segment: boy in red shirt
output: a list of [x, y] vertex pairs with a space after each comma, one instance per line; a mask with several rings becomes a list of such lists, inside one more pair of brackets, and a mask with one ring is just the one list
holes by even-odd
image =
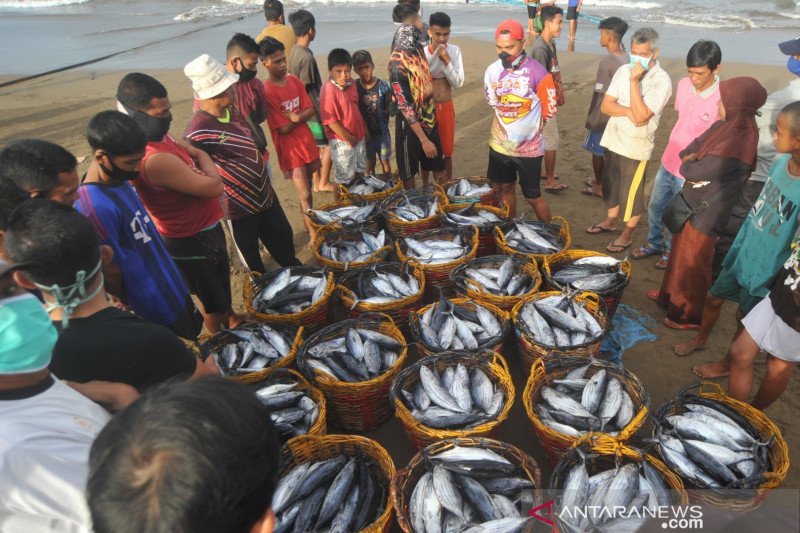
[[[260, 44], [259, 54], [270, 78], [264, 82], [268, 106], [268, 123], [272, 136], [280, 167], [286, 179], [291, 179], [298, 194], [301, 211], [304, 214], [314, 206], [310, 184], [313, 173], [320, 169], [319, 153], [312, 133], [306, 122], [315, 116], [315, 110], [302, 82], [297, 77], [287, 74], [288, 68], [283, 44], [275, 38], [267, 37]], [[311, 243], [316, 234], [305, 216], [306, 229], [310, 235]]]
[[[322, 85], [320, 97], [320, 112], [326, 135], [329, 140], [334, 171], [334, 183], [348, 185], [357, 174], [362, 176], [366, 169], [366, 145], [365, 140], [366, 130], [364, 120], [359, 108], [359, 99], [357, 87], [352, 78], [352, 58], [347, 50], [336, 48], [330, 52], [328, 58], [329, 80]], [[335, 200], [339, 200], [339, 192], [337, 187], [334, 191]]]

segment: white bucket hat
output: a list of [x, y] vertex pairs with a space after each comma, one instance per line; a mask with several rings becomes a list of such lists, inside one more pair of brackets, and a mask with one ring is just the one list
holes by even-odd
[[228, 72], [224, 65], [212, 58], [208, 54], [204, 54], [189, 62], [184, 68], [184, 73], [191, 80], [195, 98], [202, 100], [209, 99], [221, 94], [227, 89], [239, 80], [239, 75]]

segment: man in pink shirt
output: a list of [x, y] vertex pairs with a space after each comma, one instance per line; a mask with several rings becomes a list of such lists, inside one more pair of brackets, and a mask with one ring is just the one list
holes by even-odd
[[656, 264], [656, 269], [666, 269], [669, 254], [670, 238], [664, 239], [665, 226], [662, 217], [682, 187], [684, 180], [679, 171], [681, 164], [680, 152], [718, 120], [718, 102], [720, 98], [718, 73], [721, 61], [721, 50], [715, 41], [700, 40], [691, 47], [687, 55], [687, 67], [688, 75], [679, 82], [676, 93], [674, 107], [679, 112], [679, 117], [670, 135], [668, 143], [661, 160], [661, 165], [655, 178], [648, 208], [648, 221], [649, 229], [646, 243], [632, 252], [633, 259], [641, 259], [658, 254], [663, 255]]

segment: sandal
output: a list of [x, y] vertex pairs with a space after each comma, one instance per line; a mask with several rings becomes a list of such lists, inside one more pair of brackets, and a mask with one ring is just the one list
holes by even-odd
[[660, 294], [660, 290], [651, 290], [646, 293], [648, 299], [658, 302], [659, 300]]
[[606, 232], [611, 232], [616, 231], [616, 227], [612, 228], [607, 228], [603, 227], [598, 224], [594, 224], [589, 228], [585, 231], [589, 234], [598, 234]]
[[593, 186], [587, 186], [581, 190], [581, 194], [588, 196], [592, 196], [602, 198], [602, 193], [600, 193], [596, 192]]
[[659, 270], [666, 270], [668, 266], [669, 260], [669, 256], [667, 253], [666, 255], [662, 255], [662, 257], [655, 263], [654, 267]]
[[632, 241], [624, 245], [620, 244], [617, 244], [613, 241], [607, 245], [606, 250], [611, 253], [620, 253], [629, 248], [632, 244]]
[[552, 193], [556, 193], [567, 189], [570, 187], [566, 184], [562, 183], [559, 183], [552, 187], [545, 187], [545, 192]]
[[593, 187], [595, 186], [594, 181], [592, 178], [589, 178], [584, 181], [584, 185], [585, 185], [588, 187]]
[[656, 255], [662, 253], [661, 250], [656, 249], [646, 244], [634, 250], [631, 254], [633, 259], [642, 259]]

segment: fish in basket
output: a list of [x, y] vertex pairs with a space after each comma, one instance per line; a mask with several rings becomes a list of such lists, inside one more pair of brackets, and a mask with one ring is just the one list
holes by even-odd
[[531, 260], [510, 256], [488, 256], [483, 258], [477, 258], [463, 265], [454, 271], [451, 277], [467, 294], [477, 296], [487, 294], [498, 297], [516, 297], [515, 302], [539, 286], [542, 280], [536, 269], [536, 264], [532, 262], [532, 269], [525, 269], [526, 265], [531, 264]]
[[446, 182], [443, 187], [451, 204], [458, 204], [462, 205], [467, 204], [479, 203], [492, 206], [499, 207], [501, 203], [500, 198], [499, 187], [493, 184], [485, 177], [475, 176], [473, 177], [467, 177], [457, 178]]
[[538, 299], [529, 300], [519, 309], [518, 320], [532, 335], [536, 342], [544, 346], [552, 348], [569, 348], [584, 345], [598, 340], [604, 335], [604, 324], [586, 308], [584, 304], [569, 294], [550, 294]]
[[282, 315], [300, 312], [318, 302], [325, 294], [328, 283], [328, 279], [323, 271], [310, 271], [294, 275], [290, 269], [285, 269], [262, 289], [253, 300], [253, 306], [257, 312], [272, 315]]
[[290, 364], [293, 359], [300, 341], [297, 329], [293, 334], [290, 328], [274, 327], [266, 324], [255, 322], [246, 322], [233, 329], [223, 331], [215, 335], [201, 345], [200, 350], [201, 354], [213, 357], [219, 367], [226, 375], [233, 376], [247, 373], [258, 372], [274, 365], [283, 366]]
[[345, 228], [361, 226], [366, 223], [377, 207], [376, 203], [368, 203], [364, 205], [347, 205], [326, 210], [322, 209], [309, 209], [307, 213], [310, 218], [319, 225], [323, 225], [334, 224]]
[[495, 228], [495, 238], [498, 251], [507, 255], [524, 254], [541, 261], [544, 257], [561, 252], [569, 248], [571, 244], [571, 236], [568, 222], [564, 218], [556, 216], [549, 223], [534, 221], [515, 220], [500, 225]]
[[439, 214], [439, 207], [448, 204], [447, 198], [439, 186], [431, 184], [420, 188], [398, 191], [381, 202], [381, 210], [389, 230], [395, 237], [412, 235], [421, 231], [441, 227], [441, 220]]
[[369, 175], [356, 176], [347, 186], [344, 190], [349, 195], [365, 197], [371, 200], [373, 195], [380, 193], [385, 193], [390, 191], [399, 185], [400, 181], [396, 176], [387, 176], [388, 180], [374, 175], [368, 174]]

